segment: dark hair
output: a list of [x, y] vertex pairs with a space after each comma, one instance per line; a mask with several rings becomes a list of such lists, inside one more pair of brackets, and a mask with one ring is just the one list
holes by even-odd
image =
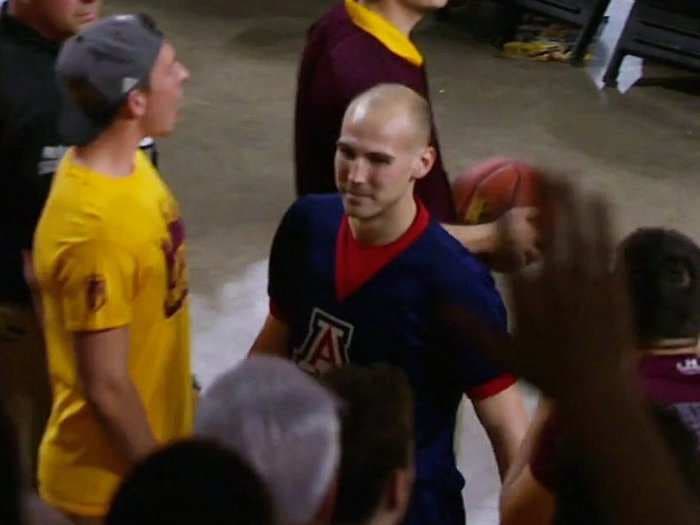
[[275, 523], [273, 507], [266, 488], [251, 468], [232, 451], [212, 442], [192, 439], [174, 444], [153, 454], [137, 466], [122, 483], [113, 501], [106, 519], [106, 525], [151, 525], [155, 523], [166, 523], [170, 525], [191, 525], [195, 523], [205, 525], [270, 525]]
[[4, 525], [19, 525], [23, 523], [21, 509], [21, 478], [17, 443], [14, 428], [3, 407], [0, 406], [0, 522]]
[[[562, 467], [559, 473], [556, 493], [557, 507], [554, 521], [554, 525], [615, 525], [615, 519], [609, 515], [609, 511], [600, 503], [597, 491], [600, 484], [589, 472], [585, 461], [578, 452], [567, 444], [563, 448], [560, 458]], [[684, 425], [678, 415], [671, 409], [653, 405], [650, 409], [661, 437], [671, 453], [688, 493], [696, 498], [696, 502], [700, 503], [700, 456], [698, 446], [698, 436]]]
[[642, 344], [661, 339], [696, 338], [700, 332], [700, 248], [688, 237], [676, 231], [657, 228], [649, 228], [636, 231], [624, 240], [621, 246], [621, 256], [627, 275], [638, 340]]
[[399, 369], [385, 365], [379, 365], [369, 368], [349, 365], [327, 373], [322, 380], [345, 404], [341, 419], [341, 440], [342, 450], [338, 492], [333, 523], [337, 524], [360, 523], [368, 521], [377, 509], [387, 484], [396, 470], [412, 467], [414, 448], [414, 412], [412, 391], [406, 375]]

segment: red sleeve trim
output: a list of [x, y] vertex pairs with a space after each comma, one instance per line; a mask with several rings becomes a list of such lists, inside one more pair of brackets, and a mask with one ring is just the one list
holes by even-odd
[[286, 317], [281, 309], [277, 303], [270, 297], [269, 304], [269, 311], [271, 316], [280, 321], [286, 322]]
[[469, 398], [476, 401], [485, 399], [497, 395], [517, 382], [517, 378], [514, 376], [509, 374], [505, 374], [483, 384], [466, 390], [466, 393]]

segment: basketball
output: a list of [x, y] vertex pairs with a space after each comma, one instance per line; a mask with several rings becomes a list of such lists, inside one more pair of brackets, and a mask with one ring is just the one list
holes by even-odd
[[502, 157], [496, 157], [481, 162], [457, 177], [453, 184], [453, 193], [458, 220], [466, 224], [477, 224], [491, 222], [495, 220], [512, 208], [524, 206], [537, 206], [541, 199], [539, 193], [538, 174], [532, 167], [522, 162]]

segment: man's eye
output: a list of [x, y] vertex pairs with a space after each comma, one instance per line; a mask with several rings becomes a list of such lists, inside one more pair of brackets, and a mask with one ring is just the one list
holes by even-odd
[[381, 155], [372, 155], [368, 156], [368, 158], [371, 163], [375, 165], [387, 165], [391, 164], [392, 159], [388, 157]]

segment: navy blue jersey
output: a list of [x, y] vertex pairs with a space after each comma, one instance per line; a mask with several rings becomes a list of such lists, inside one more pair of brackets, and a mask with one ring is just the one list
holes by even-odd
[[340, 196], [336, 195], [313, 195], [298, 200], [286, 213], [274, 239], [270, 260], [269, 291], [273, 314], [283, 319], [290, 328], [290, 356], [305, 370], [317, 374], [349, 362], [360, 365], [386, 363], [400, 367], [406, 372], [414, 390], [416, 409], [417, 477], [421, 480], [458, 490], [463, 486], [463, 480], [456, 468], [453, 445], [457, 408], [463, 392], [478, 400], [498, 393], [516, 381], [473, 348], [463, 344], [457, 349], [437, 315], [437, 305], [446, 303], [464, 306], [492, 326], [506, 331], [506, 311], [488, 269], [445, 231], [437, 222], [431, 220], [419, 236], [371, 279], [346, 298], [338, 299], [336, 271], [341, 224], [346, 220]]

